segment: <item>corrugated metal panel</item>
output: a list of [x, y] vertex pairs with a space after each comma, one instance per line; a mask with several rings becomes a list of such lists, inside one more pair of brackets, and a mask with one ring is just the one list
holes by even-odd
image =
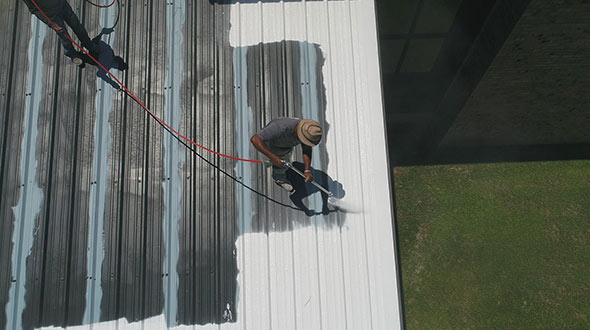
[[[126, 95], [116, 91], [106, 77], [98, 77], [96, 68], [77, 69], [62, 56], [55, 34], [30, 16], [22, 1], [10, 1], [2, 15], [2, 44], [1, 57], [2, 120], [1, 235], [0, 267], [9, 270], [0, 274], [0, 329], [88, 325], [112, 327], [203, 325], [242, 329], [400, 329], [390, 196], [378, 64], [373, 1], [270, 1], [226, 4], [209, 1], [121, 1], [120, 20], [114, 32], [102, 36], [101, 62], [113, 64], [113, 50], [130, 64], [127, 73], [111, 70], [155, 113], [190, 138], [217, 151], [249, 158], [258, 157], [249, 144], [249, 137], [276, 116], [310, 117], [323, 123], [327, 134], [313, 155], [314, 177], [342, 197], [348, 211], [331, 211], [322, 195], [294, 179], [299, 192], [289, 197], [275, 185], [264, 167], [203, 154], [207, 159], [249, 185], [288, 206], [273, 203], [250, 192], [185, 149], [157, 125]], [[75, 8], [92, 35], [112, 25], [117, 15], [116, 7], [100, 11], [80, 1]]]

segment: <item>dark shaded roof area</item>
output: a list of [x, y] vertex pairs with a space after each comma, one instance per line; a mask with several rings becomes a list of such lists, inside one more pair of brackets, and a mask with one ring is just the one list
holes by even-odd
[[590, 137], [585, 129], [590, 123], [587, 111], [590, 73], [587, 58], [590, 33], [590, 8], [586, 1], [555, 2], [547, 0], [491, 1], [424, 0], [394, 2], [378, 1], [385, 100], [392, 162], [397, 165], [500, 161], [516, 161], [590, 158]]

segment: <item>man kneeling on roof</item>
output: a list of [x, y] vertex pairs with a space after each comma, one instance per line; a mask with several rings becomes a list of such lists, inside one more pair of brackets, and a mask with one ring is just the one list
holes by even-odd
[[264, 155], [263, 163], [268, 167], [272, 165], [272, 177], [277, 185], [289, 192], [294, 191], [293, 186], [287, 178], [286, 173], [287, 168], [283, 164], [283, 160], [290, 163], [292, 149], [301, 143], [304, 164], [305, 168], [305, 182], [310, 182], [313, 178], [311, 172], [312, 147], [317, 145], [320, 141], [322, 137], [322, 129], [319, 123], [313, 120], [293, 118], [276, 118], [271, 121], [262, 129], [251, 137], [251, 142], [256, 149]]

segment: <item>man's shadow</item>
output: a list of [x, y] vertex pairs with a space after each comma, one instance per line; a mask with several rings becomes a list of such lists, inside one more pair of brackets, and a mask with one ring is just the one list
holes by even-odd
[[[124, 71], [128, 69], [128, 66], [120, 56], [116, 56], [110, 45], [101, 40], [102, 36], [111, 34], [114, 30], [114, 29], [103, 28], [100, 34], [92, 40], [94, 43], [99, 45], [99, 52], [90, 54], [103, 66], [108, 70], [113, 69]], [[119, 84], [114, 81], [102, 68], [98, 68], [97, 76], [117, 90], [121, 89], [120, 88]], [[95, 66], [98, 66], [90, 57], [85, 54], [82, 57], [85, 63]]]
[[[327, 215], [332, 212], [338, 211], [328, 203], [328, 196], [313, 184], [305, 182], [303, 178], [292, 170], [288, 170], [286, 173], [288, 179], [296, 191], [289, 196], [294, 205], [306, 213], [306, 215], [310, 217], [316, 215]], [[334, 198], [339, 199], [343, 198], [345, 194], [342, 184], [334, 180], [325, 172], [311, 168], [313, 180], [331, 192]], [[316, 193], [321, 194], [322, 202], [322, 207], [321, 211], [311, 210], [304, 204], [304, 199]], [[291, 164], [302, 172], [304, 171], [304, 164], [300, 162], [294, 162]]]

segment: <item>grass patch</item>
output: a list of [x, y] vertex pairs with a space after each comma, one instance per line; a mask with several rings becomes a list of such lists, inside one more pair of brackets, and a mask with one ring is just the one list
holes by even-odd
[[590, 329], [590, 161], [461, 165], [395, 168], [396, 203], [407, 329]]

